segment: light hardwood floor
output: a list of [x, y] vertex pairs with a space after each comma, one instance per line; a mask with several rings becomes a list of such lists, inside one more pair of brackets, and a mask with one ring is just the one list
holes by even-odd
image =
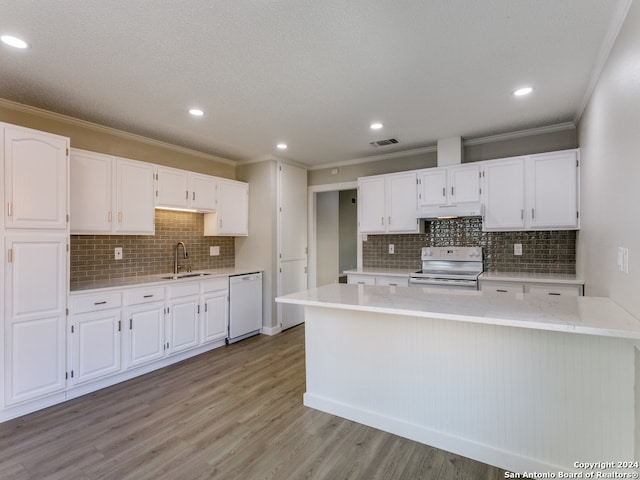
[[302, 406], [304, 379], [304, 326], [299, 326], [272, 337], [258, 336], [216, 350], [138, 378], [0, 425], [0, 479], [118, 479], [222, 479], [239, 480], [268, 479], [435, 479], [503, 479], [505, 471]]

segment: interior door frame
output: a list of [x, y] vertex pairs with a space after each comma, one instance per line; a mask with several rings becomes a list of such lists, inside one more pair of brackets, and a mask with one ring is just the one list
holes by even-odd
[[[358, 185], [358, 181], [351, 181], [338, 183], [308, 186], [308, 199], [307, 203], [308, 207], [308, 243], [309, 247], [308, 258], [308, 288], [316, 288], [317, 259], [317, 244], [316, 240], [317, 228], [317, 193], [357, 189]], [[362, 263], [362, 238], [358, 233], [357, 250], [357, 262], [359, 268]]]

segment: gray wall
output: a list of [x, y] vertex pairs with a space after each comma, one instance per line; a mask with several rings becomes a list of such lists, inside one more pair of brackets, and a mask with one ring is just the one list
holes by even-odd
[[320, 286], [337, 282], [339, 271], [339, 192], [333, 191], [329, 192], [321, 192], [317, 193], [316, 202], [316, 245], [318, 261], [316, 271], [316, 286]]
[[[464, 147], [464, 163], [475, 161], [487, 160], [522, 155], [578, 148], [576, 128], [568, 128], [563, 130], [481, 143], [469, 142], [473, 144]], [[311, 186], [353, 181], [360, 177], [433, 167], [437, 166], [437, 154], [434, 147], [433, 151], [417, 155], [393, 158], [345, 166], [312, 170], [308, 174], [308, 184]], [[339, 172], [335, 175], [331, 174], [332, 168], [337, 168]]]
[[[357, 190], [344, 190], [339, 192], [339, 271], [342, 272], [349, 269], [353, 269], [357, 267]], [[353, 199], [356, 200], [354, 204]]]
[[[637, 156], [640, 151], [640, 70], [638, 56], [640, 49], [640, 3], [633, 1], [623, 26], [579, 124], [579, 136], [582, 164], [582, 211], [581, 230], [578, 236], [578, 267], [584, 274], [586, 281], [585, 290], [589, 295], [608, 296], [634, 315], [640, 317], [640, 229], [637, 208], [640, 203], [640, 161]], [[629, 248], [629, 274], [617, 271], [617, 247]]]

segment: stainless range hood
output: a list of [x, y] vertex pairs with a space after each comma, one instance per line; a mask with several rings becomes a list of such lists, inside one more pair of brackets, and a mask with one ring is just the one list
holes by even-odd
[[[419, 208], [416, 213], [417, 218], [430, 220], [437, 219], [449, 219], [463, 217], [481, 217], [483, 214], [483, 205], [478, 201], [477, 203], [451, 204], [424, 206]], [[437, 145], [437, 166], [442, 167], [462, 165], [463, 147], [462, 138], [458, 136], [444, 139], [438, 140]]]

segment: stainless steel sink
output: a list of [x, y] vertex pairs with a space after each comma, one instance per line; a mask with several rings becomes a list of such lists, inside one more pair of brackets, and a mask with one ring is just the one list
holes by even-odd
[[169, 280], [173, 280], [177, 279], [195, 277], [202, 277], [207, 276], [212, 274], [207, 272], [202, 272], [200, 273], [190, 273], [178, 274], [174, 275], [160, 276], [161, 279]]

